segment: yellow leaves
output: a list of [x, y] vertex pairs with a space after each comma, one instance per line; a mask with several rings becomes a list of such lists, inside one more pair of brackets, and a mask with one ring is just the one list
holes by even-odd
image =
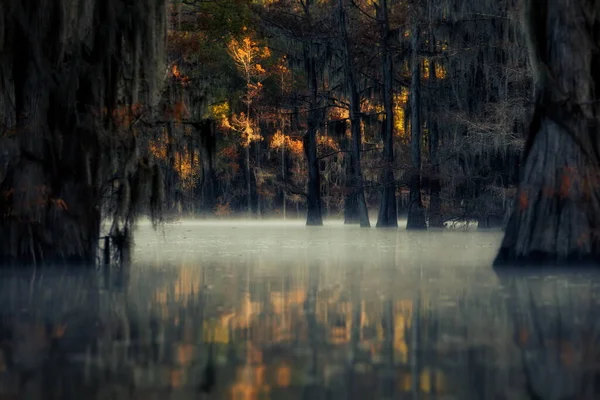
[[335, 120], [342, 120], [350, 118], [350, 113], [348, 109], [339, 107], [332, 107], [329, 111], [329, 115], [330, 119]]
[[317, 145], [322, 148], [327, 149], [331, 151], [338, 151], [339, 147], [337, 143], [336, 143], [334, 139], [328, 136], [319, 135], [317, 138]]
[[210, 114], [212, 118], [219, 119], [225, 118], [228, 116], [230, 108], [229, 103], [224, 101], [224, 102], [219, 103], [215, 104], [210, 107]]
[[280, 149], [283, 145], [291, 153], [297, 156], [301, 155], [303, 152], [303, 144], [301, 140], [294, 139], [290, 137], [285, 135], [278, 129], [271, 139], [269, 146], [272, 149]]
[[242, 146], [245, 147], [249, 146], [252, 142], [264, 140], [260, 134], [260, 131], [253, 123], [244, 112], [232, 115], [230, 121], [226, 121], [226, 126], [231, 129], [239, 133], [242, 140]]
[[200, 168], [198, 168], [199, 160], [199, 155], [197, 151], [194, 151], [192, 155], [186, 150], [182, 152], [177, 152], [175, 159], [175, 169], [181, 181], [182, 189], [189, 190], [194, 188], [199, 178]]
[[267, 72], [259, 62], [270, 57], [271, 53], [268, 47], [260, 47], [256, 41], [252, 40], [250, 36], [246, 36], [241, 41], [234, 38], [231, 39], [227, 47], [229, 55], [236, 64], [240, 72], [245, 76], [248, 81], [251, 78], [258, 79]]
[[[444, 66], [439, 64], [435, 64], [435, 76], [436, 78], [441, 80], [446, 78], [447, 74], [447, 72]], [[423, 76], [424, 80], [429, 78], [430, 68], [430, 63], [428, 59], [424, 59], [423, 70]]]
[[286, 136], [279, 130], [277, 130], [277, 131], [273, 136], [270, 143], [269, 142], [269, 147], [272, 149], [279, 149], [285, 144], [286, 140]]
[[394, 129], [397, 134], [401, 137], [407, 137], [407, 133], [405, 130], [405, 109], [407, 105], [408, 99], [409, 91], [403, 88], [400, 93], [394, 94], [393, 100], [394, 108]]

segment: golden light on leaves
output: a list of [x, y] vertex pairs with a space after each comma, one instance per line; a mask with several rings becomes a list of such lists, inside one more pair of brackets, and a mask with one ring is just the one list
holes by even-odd
[[317, 145], [322, 149], [327, 149], [331, 151], [337, 151], [339, 150], [339, 146], [337, 142], [332, 138], [328, 136], [320, 135], [318, 135], [317, 140]]
[[279, 149], [285, 144], [286, 140], [286, 136], [282, 134], [281, 130], [277, 130], [275, 134], [273, 135], [270, 144], [269, 142], [269, 147], [272, 149]]
[[407, 137], [408, 134], [405, 130], [405, 109], [407, 105], [409, 92], [405, 89], [402, 89], [400, 93], [394, 94], [393, 101], [394, 107], [393, 111], [394, 115], [394, 129], [397, 135], [401, 137]]
[[182, 187], [187, 190], [190, 190], [194, 188], [200, 177], [200, 168], [198, 168], [199, 160], [199, 155], [196, 150], [192, 155], [187, 150], [181, 153], [177, 152], [175, 159], [175, 169], [181, 181]]
[[183, 75], [180, 70], [177, 64], [174, 64], [171, 70], [173, 78], [178, 81], [184, 86], [189, 83], [190, 79], [187, 75]]
[[[435, 77], [438, 79], [442, 80], [446, 78], [447, 76], [447, 72], [444, 66], [436, 62], [435, 67]], [[425, 79], [429, 79], [430, 67], [430, 61], [427, 59], [425, 59], [423, 65], [423, 78]]]
[[[199, 157], [199, 153], [196, 149], [192, 154], [187, 150], [176, 151], [174, 155], [174, 168], [180, 180], [183, 189], [189, 190], [194, 188], [200, 178]], [[168, 145], [170, 141], [165, 130], [159, 139], [150, 141], [149, 146], [150, 153], [158, 160], [166, 161], [168, 156], [167, 151]]]
[[294, 139], [281, 133], [278, 129], [271, 139], [269, 146], [272, 149], [280, 149], [283, 145], [291, 153], [295, 155], [301, 155], [303, 152], [303, 144], [301, 140]]
[[260, 135], [260, 131], [247, 116], [244, 112], [240, 112], [242, 113], [232, 115], [229, 121], [223, 121], [225, 127], [229, 128], [239, 133], [242, 140], [240, 144], [244, 147], [248, 147], [252, 142], [258, 141], [262, 141], [263, 137]]
[[175, 78], [179, 78], [181, 76], [181, 72], [180, 72], [178, 67], [175, 63], [172, 67], [172, 73]]

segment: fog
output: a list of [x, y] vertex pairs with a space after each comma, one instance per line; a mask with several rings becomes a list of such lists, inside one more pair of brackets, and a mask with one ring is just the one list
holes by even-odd
[[403, 229], [362, 229], [329, 220], [320, 228], [306, 228], [301, 221], [185, 221], [163, 225], [157, 231], [144, 222], [137, 227], [133, 263], [129, 268], [111, 267], [95, 271], [49, 270], [4, 272], [0, 284], [1, 324], [0, 395], [36, 399], [56, 398], [173, 399], [293, 399], [436, 398], [453, 399], [510, 398], [596, 398], [597, 390], [593, 383], [600, 359], [597, 315], [599, 276], [595, 273], [534, 271], [498, 274], [490, 267], [501, 238], [501, 232], [455, 231], [408, 232]]

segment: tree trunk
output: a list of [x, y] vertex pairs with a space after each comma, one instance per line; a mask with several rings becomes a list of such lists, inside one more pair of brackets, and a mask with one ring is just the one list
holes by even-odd
[[412, 31], [412, 75], [410, 99], [411, 109], [411, 165], [412, 169], [410, 181], [410, 199], [407, 222], [407, 229], [411, 230], [427, 228], [425, 217], [425, 211], [422, 203], [421, 192], [421, 89], [421, 62], [419, 54], [420, 38], [420, 31], [417, 16], [413, 16], [415, 22]]
[[393, 166], [394, 161], [393, 140], [394, 125], [393, 106], [393, 70], [392, 55], [389, 46], [389, 39], [390, 33], [388, 17], [387, 0], [381, 0], [379, 7], [376, 8], [377, 16], [381, 31], [381, 53], [383, 84], [383, 95], [385, 114], [385, 118], [382, 135], [384, 148], [383, 151], [383, 167], [381, 178], [382, 192], [378, 216], [377, 227], [398, 227], [395, 194], [395, 182]]
[[[131, 242], [127, 236], [146, 195], [145, 190], [152, 191], [149, 210], [155, 222], [162, 203], [162, 183], [154, 180], [159, 174], [139, 153], [139, 142], [132, 126], [124, 122], [120, 126], [114, 112], [120, 100], [138, 99], [129, 86], [121, 84], [123, 76], [138, 76], [126, 65], [137, 57], [131, 53], [141, 52], [140, 47], [147, 46], [134, 71], [142, 71], [150, 87], [154, 86], [156, 56], [162, 47], [164, 4], [160, 1], [127, 1], [126, 7], [121, 0], [88, 1], [85, 13], [64, 13], [76, 4], [71, 0], [0, 1], [5, 23], [0, 25], [0, 36], [5, 38], [0, 56], [2, 89], [0, 93], [0, 103], [5, 120], [15, 122], [13, 135], [0, 135], [1, 157], [8, 157], [0, 171], [0, 264], [63, 264], [94, 265], [98, 254], [101, 212], [106, 212], [105, 218], [113, 223], [113, 231], [126, 239], [117, 249]], [[115, 9], [124, 11], [119, 17], [130, 22], [125, 29], [114, 14]], [[136, 12], [143, 9], [148, 14], [141, 16]], [[154, 191], [159, 185], [161, 193]]]
[[[345, 186], [347, 191], [345, 195], [344, 204], [344, 224], [360, 224], [356, 192], [353, 190], [356, 174], [354, 170], [355, 164], [353, 159], [354, 155], [353, 151], [349, 150], [344, 154], [345, 180]], [[347, 137], [345, 135], [339, 139], [341, 146], [346, 149], [349, 149], [351, 145]]]
[[587, 262], [598, 264], [600, 260], [600, 213], [598, 171], [600, 160], [598, 148], [600, 72], [600, 55], [597, 50], [600, 0], [553, 0], [539, 1], [527, 0], [525, 25], [531, 62], [536, 80], [536, 106], [524, 155], [524, 167], [515, 203], [495, 265], [516, 264], [540, 264], [544, 265]]
[[[435, 58], [430, 58], [429, 65], [429, 108], [428, 112], [429, 150], [429, 157], [431, 165], [431, 175], [429, 181], [429, 191], [430, 199], [428, 213], [428, 226], [431, 228], [442, 228], [444, 223], [441, 208], [441, 204], [440, 191], [441, 193], [440, 168], [437, 153], [440, 141], [438, 127], [434, 117], [436, 109], [435, 98], [437, 81], [436, 74], [436, 62]], [[430, 52], [433, 54], [436, 48], [435, 44], [436, 40], [432, 28], [430, 28]]]
[[246, 200], [247, 200], [246, 205], [246, 213], [248, 218], [252, 218], [252, 176], [250, 162], [250, 143], [246, 143], [246, 145], [244, 149], [245, 167], [246, 193], [247, 191]]
[[216, 146], [215, 125], [215, 121], [211, 120], [205, 120], [201, 126], [199, 131], [200, 139], [200, 159], [202, 170], [201, 195], [202, 201], [202, 212], [209, 215], [213, 215], [217, 202], [217, 182], [215, 166]]
[[322, 226], [322, 214], [320, 190], [321, 183], [320, 180], [319, 161], [317, 153], [317, 129], [319, 116], [318, 101], [318, 83], [316, 65], [316, 58], [314, 54], [314, 44], [305, 45], [304, 53], [307, 66], [309, 90], [310, 90], [310, 99], [308, 115], [308, 128], [306, 133], [303, 138], [304, 150], [308, 165], [308, 183], [307, 206], [307, 226]]
[[[57, 93], [53, 91], [52, 83], [43, 75], [46, 71], [40, 70], [40, 63], [48, 61], [40, 54], [39, 45], [45, 40], [56, 40], [59, 34], [52, 27], [59, 17], [55, 4], [33, 1], [22, 4], [23, 17], [28, 21], [18, 20], [9, 24], [14, 27], [13, 37], [12, 72], [14, 88], [14, 110], [5, 104], [5, 113], [14, 112], [17, 134], [0, 142], [3, 149], [16, 148], [0, 182], [0, 265], [23, 264], [50, 264], [54, 263], [84, 265], [94, 264], [99, 242], [100, 215], [97, 205], [96, 192], [88, 172], [93, 166], [93, 157], [83, 146], [84, 140], [90, 140], [87, 129], [76, 130], [75, 109], [56, 100]], [[76, 96], [84, 107], [94, 97], [89, 93], [85, 93], [86, 86], [83, 82]], [[58, 58], [57, 46], [45, 48], [45, 55], [52, 61]], [[57, 132], [64, 141], [62, 146], [57, 145]], [[35, 25], [35, 31], [25, 31]]]
[[339, 0], [340, 24], [344, 40], [345, 54], [345, 68], [346, 82], [350, 95], [350, 112], [352, 143], [352, 154], [351, 161], [353, 165], [353, 185], [352, 201], [356, 204], [359, 222], [361, 227], [370, 227], [368, 212], [364, 192], [361, 164], [362, 139], [361, 122], [360, 97], [356, 83], [349, 36], [347, 27], [346, 16], [342, 0]]

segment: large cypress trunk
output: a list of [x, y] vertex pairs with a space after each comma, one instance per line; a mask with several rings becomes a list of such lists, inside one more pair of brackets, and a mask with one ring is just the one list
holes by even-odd
[[524, 166], [515, 205], [495, 264], [558, 264], [578, 262], [600, 262], [600, 203], [598, 134], [599, 126], [600, 55], [598, 48], [600, 33], [598, 29], [600, 0], [551, 0], [539, 1], [527, 0], [525, 24], [531, 61], [536, 81], [536, 106], [524, 155]]
[[[130, 231], [143, 194], [142, 187], [149, 180], [152, 187], [162, 187], [147, 159], [141, 160], [138, 140], [131, 127], [118, 126], [114, 114], [119, 100], [137, 102], [138, 69], [149, 68], [143, 76], [149, 78], [156, 70], [149, 66], [157, 60], [149, 57], [161, 47], [161, 30], [166, 28], [162, 1], [84, 0], [34, 0], [28, 1], [0, 0], [0, 13], [4, 23], [0, 25], [0, 118], [10, 134], [0, 136], [0, 235], [0, 265], [17, 264], [93, 264], [96, 260], [103, 209], [108, 220], [117, 221], [112, 232], [123, 238]], [[139, 54], [149, 55], [135, 65], [136, 72], [124, 71], [131, 59], [138, 59]], [[122, 89], [122, 76], [127, 73], [135, 77], [129, 88]], [[147, 79], [148, 85], [154, 90], [155, 83]], [[157, 204], [162, 197], [157, 194], [154, 198]]]
[[395, 191], [396, 187], [395, 182], [393, 166], [394, 161], [393, 140], [394, 123], [393, 106], [393, 68], [392, 57], [389, 42], [390, 31], [388, 18], [387, 1], [382, 0], [377, 9], [377, 15], [381, 33], [381, 53], [383, 85], [383, 100], [385, 112], [385, 119], [382, 132], [383, 140], [383, 167], [381, 175], [382, 194], [381, 195], [380, 205], [376, 227], [398, 227]]

